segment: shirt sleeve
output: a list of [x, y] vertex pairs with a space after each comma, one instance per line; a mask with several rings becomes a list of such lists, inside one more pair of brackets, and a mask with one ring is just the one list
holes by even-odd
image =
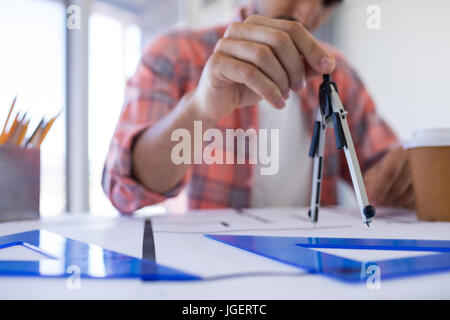
[[[366, 171], [378, 161], [390, 150], [399, 144], [398, 140], [394, 132], [385, 121], [380, 116], [377, 112], [374, 102], [360, 78], [352, 68], [341, 58], [338, 61], [338, 66], [341, 71], [335, 78], [344, 106], [349, 113], [348, 118], [349, 125], [352, 137], [361, 169], [363, 173]], [[344, 153], [341, 153], [341, 177], [345, 180], [351, 183], [351, 179]]]
[[174, 108], [184, 93], [178, 66], [178, 45], [175, 38], [168, 36], [160, 38], [144, 52], [135, 74], [127, 83], [125, 97], [124, 106], [112, 139], [103, 172], [102, 183], [105, 193], [115, 207], [123, 214], [130, 214], [143, 207], [159, 203], [178, 194], [189, 179], [189, 172], [177, 187], [165, 194], [156, 193], [147, 189], [134, 178], [132, 172], [132, 149], [137, 137], [144, 131], [166, 115]]

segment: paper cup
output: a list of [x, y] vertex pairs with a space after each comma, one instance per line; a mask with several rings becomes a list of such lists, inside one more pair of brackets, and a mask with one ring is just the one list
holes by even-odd
[[419, 220], [426, 221], [450, 221], [450, 129], [427, 129], [414, 132], [413, 136], [404, 146], [408, 151], [410, 164], [412, 172], [414, 193], [415, 193], [417, 211]]

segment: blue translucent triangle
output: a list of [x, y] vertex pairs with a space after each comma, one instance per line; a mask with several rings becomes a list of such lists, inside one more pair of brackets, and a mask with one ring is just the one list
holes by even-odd
[[99, 246], [67, 238], [54, 233], [42, 230], [34, 230], [0, 237], [0, 250], [12, 246], [19, 245], [35, 251], [46, 257], [38, 261], [0, 261], [0, 276], [27, 276], [50, 277], [70, 277], [76, 269], [80, 278], [138, 278], [150, 281], [168, 281], [200, 280], [198, 276], [164, 266], [148, 260], [136, 258], [103, 248]]
[[[312, 273], [317, 273], [347, 282], [355, 282], [366, 281], [372, 274], [375, 266], [379, 271], [382, 279], [409, 276], [414, 276], [420, 274], [450, 270], [450, 241], [390, 239], [325, 238], [305, 237], [280, 237], [258, 236], [220, 235], [205, 235], [207, 237], [238, 248], [305, 270]], [[407, 251], [420, 251], [435, 252], [437, 254], [377, 261], [358, 261], [315, 250], [319, 248], [328, 249], [392, 250]]]

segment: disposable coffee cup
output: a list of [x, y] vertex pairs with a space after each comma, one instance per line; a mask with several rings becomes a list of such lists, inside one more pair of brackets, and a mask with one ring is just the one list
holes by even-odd
[[410, 166], [412, 171], [413, 185], [416, 201], [416, 207], [419, 220], [426, 221], [450, 221], [450, 128], [448, 129], [428, 129], [415, 131], [410, 140], [405, 143], [404, 147], [408, 150]]

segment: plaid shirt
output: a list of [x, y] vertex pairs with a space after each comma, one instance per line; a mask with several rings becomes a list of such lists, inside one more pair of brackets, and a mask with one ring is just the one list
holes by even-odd
[[[188, 203], [190, 208], [222, 208], [229, 207], [242, 208], [249, 207], [251, 194], [254, 165], [249, 164], [248, 153], [246, 164], [239, 165], [215, 164], [192, 165], [182, 182], [173, 190], [166, 194], [159, 194], [147, 189], [134, 178], [132, 172], [132, 148], [137, 136], [169, 113], [177, 104], [184, 94], [196, 88], [203, 69], [217, 42], [224, 34], [226, 27], [222, 26], [198, 31], [176, 31], [159, 38], [145, 51], [135, 74], [127, 83], [124, 107], [110, 146], [105, 165], [102, 184], [106, 194], [116, 208], [124, 214], [129, 214], [140, 208], [162, 202], [169, 198], [177, 196], [184, 186], [187, 186]], [[357, 74], [335, 49], [327, 46], [336, 58], [336, 69], [332, 76], [338, 87], [342, 101], [349, 113], [349, 123], [362, 170], [366, 170], [397, 142], [396, 136], [384, 121], [376, 113], [375, 105]], [[337, 204], [337, 182], [340, 177], [352, 183], [343, 152], [339, 152], [335, 147], [333, 130], [328, 130], [322, 188], [322, 204], [327, 205]], [[258, 109], [256, 105], [237, 109], [217, 123], [216, 128], [223, 130], [241, 128], [245, 130], [251, 128], [258, 129]], [[316, 77], [308, 80], [307, 88], [299, 93], [302, 111], [308, 116], [311, 132], [318, 108], [318, 91], [322, 77]]]

